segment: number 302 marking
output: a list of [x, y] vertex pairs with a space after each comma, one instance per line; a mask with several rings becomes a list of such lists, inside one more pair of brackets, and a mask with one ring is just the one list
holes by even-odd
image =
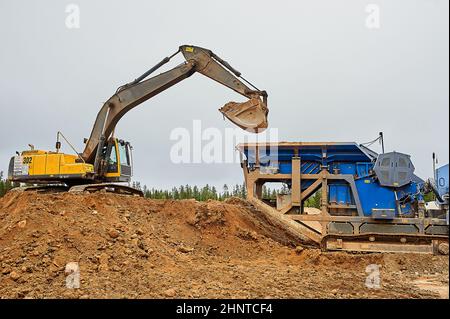
[[31, 164], [32, 162], [32, 157], [24, 157], [23, 160], [23, 164]]

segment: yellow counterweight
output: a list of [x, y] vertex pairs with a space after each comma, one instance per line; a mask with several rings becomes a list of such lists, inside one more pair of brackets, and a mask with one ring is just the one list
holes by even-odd
[[40, 150], [27, 150], [18, 155], [13, 158], [11, 163], [13, 167], [10, 173], [13, 181], [18, 181], [23, 182], [35, 180], [56, 179], [54, 180], [78, 177], [79, 178], [86, 178], [87, 175], [93, 173], [94, 168], [93, 165], [84, 163], [78, 156], [74, 155], [48, 151]]

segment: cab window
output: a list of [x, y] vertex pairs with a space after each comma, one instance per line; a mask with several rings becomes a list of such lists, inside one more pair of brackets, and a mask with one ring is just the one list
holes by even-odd
[[121, 165], [131, 166], [130, 165], [129, 155], [128, 153], [126, 144], [119, 143], [118, 145], [120, 161]]
[[118, 168], [117, 163], [117, 156], [116, 152], [115, 147], [110, 147], [109, 149], [108, 160], [108, 164], [107, 162], [108, 167], [107, 171], [110, 172], [117, 172]]

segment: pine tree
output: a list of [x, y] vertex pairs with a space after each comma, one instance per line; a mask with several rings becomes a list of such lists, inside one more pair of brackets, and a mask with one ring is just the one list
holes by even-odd
[[213, 186], [211, 189], [210, 196], [212, 199], [217, 200], [218, 196], [217, 195], [217, 191], [215, 187]]
[[179, 192], [177, 188], [175, 186], [172, 190], [172, 196], [170, 196], [174, 199], [179, 199], [180, 195], [179, 197]]
[[271, 197], [272, 199], [276, 199], [278, 194], [278, 192], [274, 189], [272, 192]]
[[239, 186], [237, 183], [233, 188], [233, 196], [235, 197], [239, 197]]
[[179, 199], [185, 199], [185, 190], [184, 186], [181, 185], [179, 188]]
[[7, 179], [3, 179], [3, 175], [4, 175], [3, 171], [0, 171], [0, 197], [4, 196], [9, 190], [13, 188], [13, 187], [12, 183], [8, 180]]
[[200, 200], [200, 196], [198, 187], [195, 185], [193, 188], [193, 198], [197, 200]]
[[239, 192], [239, 196], [244, 199], [245, 199], [247, 194], [246, 195], [246, 190], [245, 183], [243, 183], [240, 187]]
[[316, 192], [308, 198], [305, 202], [305, 207], [309, 207], [320, 208], [321, 198], [322, 195], [321, 190], [319, 190]]
[[230, 197], [229, 194], [229, 190], [227, 184], [224, 184], [223, 187], [223, 192], [221, 197], [220, 195], [220, 199], [223, 200]]
[[186, 184], [185, 186], [186, 198], [189, 199], [193, 198], [192, 195], [192, 190], [190, 185]]

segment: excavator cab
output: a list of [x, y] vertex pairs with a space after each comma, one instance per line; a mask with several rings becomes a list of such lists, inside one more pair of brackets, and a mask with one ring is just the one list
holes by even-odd
[[101, 169], [104, 173], [102, 174], [107, 182], [129, 182], [131, 178], [132, 174], [132, 148], [130, 143], [116, 138], [110, 138], [106, 144], [103, 148], [102, 153]]

